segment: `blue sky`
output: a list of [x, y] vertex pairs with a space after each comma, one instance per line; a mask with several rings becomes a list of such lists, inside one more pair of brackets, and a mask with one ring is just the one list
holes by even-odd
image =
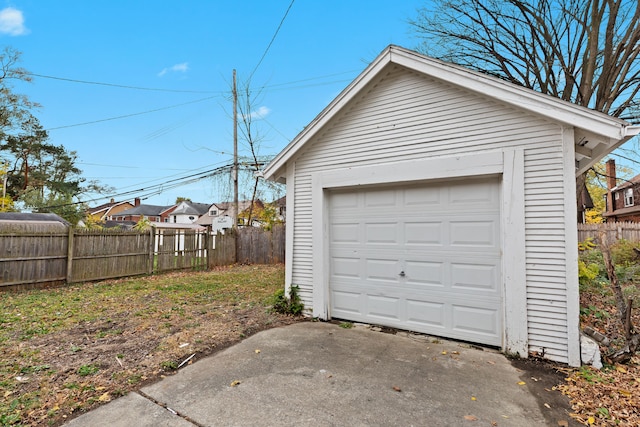
[[[349, 0], [295, 0], [269, 50], [257, 69], [256, 68], [292, 0], [248, 1], [156, 1], [16, 0], [0, 4], [0, 46], [10, 46], [22, 52], [21, 65], [36, 76], [31, 84], [17, 83], [14, 90], [43, 105], [36, 115], [50, 135], [50, 141], [76, 151], [85, 177], [116, 188], [115, 194], [164, 183], [168, 188], [175, 179], [231, 163], [233, 148], [231, 89], [232, 70], [237, 69], [239, 83], [245, 82], [255, 68], [250, 85], [257, 94], [255, 129], [261, 133], [260, 155], [275, 155], [305, 127], [332, 99], [390, 43], [414, 49], [418, 44], [407, 23], [427, 1]], [[205, 204], [229, 198], [228, 187], [218, 181], [204, 180], [147, 197], [143, 203], [169, 205], [180, 195]], [[162, 90], [140, 90], [80, 81]], [[240, 154], [248, 155], [246, 147], [240, 147]], [[89, 204], [93, 205], [107, 201], [102, 199]], [[122, 116], [131, 117], [99, 121]]]

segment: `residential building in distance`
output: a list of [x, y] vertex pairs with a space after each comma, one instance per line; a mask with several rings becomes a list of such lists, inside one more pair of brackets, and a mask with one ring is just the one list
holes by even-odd
[[640, 183], [640, 174], [619, 184], [616, 173], [616, 165], [614, 159], [609, 159], [606, 164], [607, 185], [608, 189], [606, 197], [606, 209], [603, 215], [607, 222], [640, 222], [640, 202], [638, 190]]
[[87, 210], [87, 216], [91, 221], [96, 222], [105, 222], [108, 218], [118, 214], [123, 211], [134, 208], [134, 204], [128, 201], [123, 201], [117, 202], [112, 198], [109, 203], [106, 203]]

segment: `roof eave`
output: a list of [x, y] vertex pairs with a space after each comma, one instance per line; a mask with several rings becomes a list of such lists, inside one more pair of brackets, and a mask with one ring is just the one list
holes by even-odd
[[[605, 142], [596, 153], [600, 158], [638, 134], [638, 129], [625, 121], [522, 87], [455, 65], [436, 60], [397, 46], [389, 46], [350, 84], [299, 134], [266, 166], [263, 172], [265, 179], [283, 182], [285, 178], [287, 161], [320, 129], [348, 102], [389, 63], [394, 63], [449, 83], [496, 99], [506, 104], [529, 111], [553, 121], [563, 123], [599, 136]], [[590, 158], [585, 164], [592, 163]], [[584, 169], [578, 165], [577, 169]]]
[[391, 52], [395, 47], [390, 45], [363, 71], [326, 107], [264, 168], [263, 173], [264, 178], [268, 180], [276, 181], [284, 179], [286, 162], [292, 157], [305, 142], [309, 139], [342, 108], [346, 104], [358, 93], [357, 89], [367, 84], [370, 80], [376, 76], [378, 71], [391, 62]]

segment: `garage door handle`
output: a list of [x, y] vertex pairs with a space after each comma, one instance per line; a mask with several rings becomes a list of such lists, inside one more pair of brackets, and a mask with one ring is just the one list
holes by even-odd
[[405, 272], [403, 271], [402, 270], [399, 274], [400, 277], [405, 277]]

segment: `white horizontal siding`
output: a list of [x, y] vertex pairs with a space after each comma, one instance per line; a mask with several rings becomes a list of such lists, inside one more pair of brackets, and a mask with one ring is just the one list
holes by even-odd
[[563, 180], [563, 164], [560, 127], [495, 102], [490, 102], [480, 96], [394, 66], [387, 74], [370, 84], [369, 88], [352, 101], [296, 155], [295, 212], [293, 283], [300, 286], [305, 304], [311, 305], [313, 284], [313, 249], [311, 245], [312, 216], [311, 203], [311, 173], [356, 166], [361, 166], [512, 148], [523, 148], [525, 153], [524, 186], [526, 258], [522, 268], [526, 268], [529, 345], [531, 350], [542, 352], [552, 360], [567, 361], [567, 327], [565, 282], [565, 236]]

